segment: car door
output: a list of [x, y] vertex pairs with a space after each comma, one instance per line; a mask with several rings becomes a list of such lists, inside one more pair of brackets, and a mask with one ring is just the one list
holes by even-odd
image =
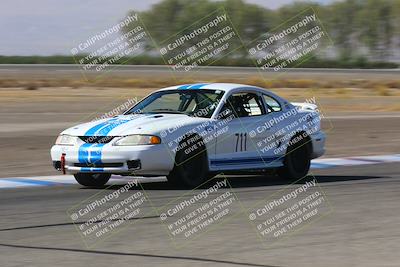
[[[220, 133], [217, 137], [216, 147], [214, 156], [210, 163], [210, 170], [231, 170], [246, 169], [263, 168], [266, 164], [270, 162], [269, 155], [272, 154], [270, 150], [265, 153], [260, 151], [259, 144], [272, 132], [270, 128], [266, 123], [267, 121], [266, 110], [264, 106], [264, 101], [260, 93], [255, 91], [244, 91], [230, 94], [220, 112], [219, 120], [224, 121], [227, 131]], [[225, 120], [227, 116], [231, 116], [229, 120]]]
[[272, 96], [266, 93], [262, 93], [262, 97], [264, 104], [266, 114], [265, 117], [265, 126], [256, 129], [257, 134], [263, 135], [262, 141], [257, 144], [258, 149], [263, 156], [269, 157], [274, 160], [280, 160], [286, 151], [284, 146], [286, 133], [288, 132], [287, 126], [290, 119], [283, 115], [282, 104]]

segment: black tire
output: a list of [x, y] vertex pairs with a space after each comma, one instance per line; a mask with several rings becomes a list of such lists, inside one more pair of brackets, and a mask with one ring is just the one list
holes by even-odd
[[218, 172], [208, 172], [206, 176], [208, 181], [209, 180], [210, 180], [219, 174]]
[[101, 187], [105, 185], [107, 183], [111, 176], [111, 174], [100, 174], [80, 173], [76, 173], [78, 174], [74, 174], [74, 176], [77, 182], [82, 185], [84, 186], [95, 187]]
[[[198, 186], [207, 180], [209, 172], [208, 173], [208, 168], [207, 151], [202, 141], [198, 136], [198, 140], [194, 142], [189, 141], [193, 136], [187, 138], [182, 142], [187, 144], [184, 148], [177, 151], [175, 159], [175, 165], [173, 169], [167, 177], [168, 181], [177, 186], [187, 188], [193, 188]], [[189, 147], [193, 147], [189, 151], [185, 150]]]
[[[302, 135], [297, 135], [291, 139], [291, 144], [287, 150], [284, 160], [284, 166], [279, 168], [277, 173], [280, 178], [288, 180], [297, 180], [302, 178], [306, 176], [310, 168], [311, 158], [311, 147], [309, 141], [311, 140], [307, 137], [303, 137]], [[294, 140], [298, 140], [297, 142], [293, 142]]]

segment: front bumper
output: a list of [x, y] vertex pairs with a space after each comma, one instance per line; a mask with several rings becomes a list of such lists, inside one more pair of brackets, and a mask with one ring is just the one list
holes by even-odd
[[[99, 150], [94, 147], [92, 152], [90, 147], [85, 150], [87, 157], [83, 158], [80, 146], [66, 146], [54, 145], [51, 149], [51, 157], [53, 162], [53, 166], [57, 169], [61, 170], [60, 161], [63, 152], [65, 155], [65, 171], [72, 174], [85, 172], [86, 173], [105, 173], [118, 174], [143, 175], [166, 175], [172, 170], [174, 163], [174, 156], [170, 150], [163, 144], [157, 145], [125, 146], [114, 146], [107, 144]], [[95, 154], [95, 156], [91, 158], [91, 154]]]

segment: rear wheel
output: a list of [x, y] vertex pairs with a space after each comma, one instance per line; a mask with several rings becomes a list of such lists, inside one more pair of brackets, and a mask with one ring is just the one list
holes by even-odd
[[80, 173], [76, 173], [78, 174], [74, 174], [74, 176], [77, 182], [82, 185], [84, 186], [99, 187], [103, 186], [107, 183], [111, 176], [111, 174], [100, 174]]
[[208, 172], [207, 155], [206, 149], [200, 138], [194, 142], [189, 141], [194, 138], [188, 138], [182, 142], [187, 144], [179, 147], [185, 147], [184, 149], [180, 149], [176, 154], [175, 165], [173, 169], [167, 177], [168, 181], [176, 185], [181, 186], [188, 188], [193, 188], [201, 184], [205, 181], [208, 176]]
[[297, 180], [306, 176], [309, 170], [311, 161], [310, 157], [311, 153], [311, 149], [308, 137], [304, 138], [300, 135], [296, 135], [291, 141], [291, 145], [288, 148], [284, 160], [284, 166], [278, 169], [278, 174], [280, 178], [291, 180]]

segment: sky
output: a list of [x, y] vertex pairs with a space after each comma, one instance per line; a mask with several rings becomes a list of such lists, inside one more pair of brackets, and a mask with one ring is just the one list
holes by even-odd
[[[58, 54], [63, 55], [70, 55], [70, 50], [80, 42], [86, 39], [96, 33], [108, 28], [117, 23], [126, 15], [127, 11], [133, 9], [142, 12], [161, 0], [83, 0], [36, 0], [32, 1], [22, 0], [1, 0], [0, 19], [0, 55], [54, 55]], [[271, 9], [275, 9], [285, 4], [293, 2], [295, 0], [246, 0], [246, 2], [260, 5]], [[314, 1], [324, 4], [334, 0], [316, 0]]]

